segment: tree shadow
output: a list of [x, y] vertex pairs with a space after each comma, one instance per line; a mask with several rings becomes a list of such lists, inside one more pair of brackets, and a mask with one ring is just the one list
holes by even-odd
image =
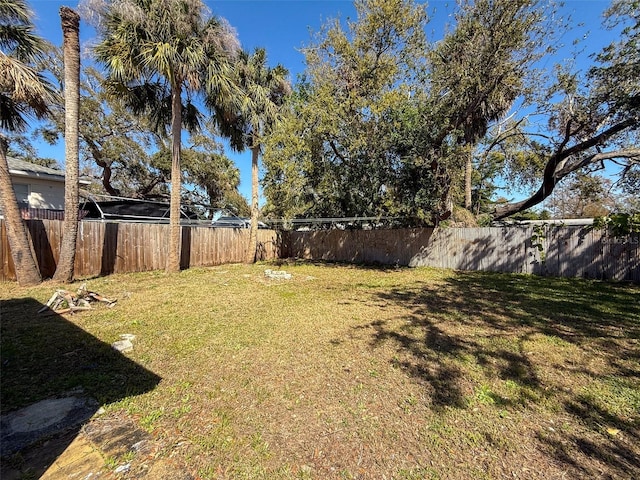
[[101, 264], [100, 276], [104, 276], [112, 274], [115, 272], [115, 268], [117, 257], [119, 224], [114, 222], [104, 224], [105, 231], [104, 232], [102, 249]]
[[[586, 427], [596, 431], [605, 429], [610, 433], [606, 441], [594, 441], [574, 434], [570, 440], [582, 451], [589, 456], [594, 457], [605, 463], [615, 465], [616, 469], [629, 475], [635, 472], [636, 476], [640, 471], [640, 458], [637, 451], [632, 450], [631, 445], [640, 445], [640, 429], [632, 419], [612, 414], [603, 408], [592, 398], [584, 396], [579, 396], [565, 402], [565, 408], [568, 413], [581, 420]], [[616, 432], [624, 432], [621, 436]]]
[[[153, 390], [161, 378], [67, 320], [58, 314], [37, 314], [44, 305], [32, 298], [4, 300], [0, 309], [1, 317], [2, 376], [1, 403], [3, 417], [2, 448], [3, 464], [18, 452], [39, 447], [41, 440], [53, 435], [46, 454], [34, 456], [41, 459], [36, 466], [30, 466], [29, 475], [39, 475], [46, 471], [73, 440], [85, 421], [95, 413], [100, 406]], [[21, 408], [34, 405], [44, 400], [51, 400], [54, 405], [60, 400], [78, 397], [81, 405], [71, 411], [70, 417], [53, 424], [45, 422], [41, 429], [36, 425], [27, 432], [19, 431], [5, 431], [8, 419]]]
[[181, 241], [180, 264], [180, 268], [183, 270], [187, 269], [191, 266], [192, 231], [191, 227], [187, 226], [181, 226]]
[[420, 380], [428, 391], [432, 404], [436, 408], [447, 406], [452, 406], [461, 408], [465, 407], [465, 396], [458, 381], [462, 371], [455, 365], [447, 360], [468, 348], [464, 340], [447, 335], [435, 325], [428, 322], [424, 322], [416, 315], [407, 320], [415, 326], [419, 326], [423, 331], [423, 341], [417, 340], [412, 332], [404, 332], [388, 327], [387, 322], [383, 321], [375, 321], [361, 328], [373, 327], [375, 332], [372, 344], [377, 345], [390, 340], [397, 345], [398, 349], [411, 354], [394, 360], [394, 366], [401, 368], [413, 377]]
[[[533, 276], [467, 272], [454, 273], [441, 284], [432, 284], [422, 281], [374, 294], [360, 301], [401, 308], [399, 316], [375, 321], [357, 328], [371, 333], [370, 344], [373, 349], [381, 344], [393, 345], [397, 353], [392, 362], [425, 387], [432, 408], [469, 408], [483, 382], [517, 387], [514, 394], [502, 395], [490, 390], [485, 393], [492, 403], [502, 408], [545, 408], [551, 402], [571, 420], [572, 430], [561, 439], [540, 432], [537, 438], [543, 452], [577, 476], [597, 476], [597, 465], [605, 463], [609, 471], [628, 479], [640, 471], [640, 410], [630, 414], [627, 410], [640, 402], [639, 366], [640, 354], [640, 303], [633, 300], [632, 285]], [[573, 375], [590, 379], [603, 389], [608, 388], [615, 393], [601, 393], [592, 386], [565, 385], [564, 380]], [[609, 395], [624, 395], [617, 392], [624, 388], [626, 414], [605, 406]], [[564, 352], [564, 357], [553, 357], [554, 349]], [[595, 363], [580, 363], [581, 358], [593, 358]], [[619, 436], [609, 435], [606, 428], [621, 432]], [[567, 358], [567, 352], [575, 356], [575, 361]], [[591, 397], [584, 391], [596, 391]]]
[[386, 230], [322, 230], [306, 232], [292, 231], [285, 236], [286, 255], [315, 260], [338, 261], [357, 263], [378, 263], [392, 265], [425, 266], [470, 271], [481, 271], [523, 273], [556, 277], [575, 277], [631, 281], [640, 282], [640, 257], [637, 237], [610, 238], [602, 233], [585, 227], [552, 225], [540, 226], [515, 225], [502, 227], [470, 228], [429, 228]]
[[287, 232], [283, 244], [283, 254], [311, 260], [318, 260], [356, 264], [409, 265], [416, 252], [428, 244], [434, 231], [432, 228], [413, 228], [394, 231], [386, 230], [341, 230], [337, 229], [325, 230], [318, 230], [303, 232], [297, 231]]
[[43, 278], [52, 278], [55, 272], [57, 264], [57, 252], [54, 254], [48, 235], [47, 230], [42, 220], [27, 220], [26, 224], [31, 237], [34, 251], [36, 255], [36, 260], [41, 274]]

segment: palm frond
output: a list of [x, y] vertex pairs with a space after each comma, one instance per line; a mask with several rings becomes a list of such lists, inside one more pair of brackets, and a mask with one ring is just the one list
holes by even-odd
[[0, 17], [3, 22], [8, 22], [29, 23], [32, 17], [32, 13], [24, 0], [0, 0]]
[[0, 51], [0, 90], [4, 96], [2, 116], [0, 120], [2, 127], [8, 130], [19, 130], [25, 126], [26, 122], [25, 116], [31, 115], [41, 119], [48, 114], [50, 105], [56, 101], [56, 95], [52, 87], [41, 74], [31, 67], [14, 58], [6, 55]]
[[122, 84], [117, 88], [112, 85], [109, 89], [122, 97], [130, 108], [145, 112], [152, 120], [157, 130], [167, 132], [172, 120], [169, 88], [182, 92], [187, 98], [182, 107], [182, 126], [191, 132], [201, 128], [202, 116], [190, 99], [194, 95], [203, 94], [205, 106], [211, 111], [218, 125], [226, 125], [223, 131], [232, 138], [232, 144], [240, 148], [242, 132], [239, 113], [245, 97], [237, 82], [232, 62], [239, 50], [237, 35], [225, 20], [211, 15], [204, 3], [200, 0], [119, 0], [105, 10], [100, 30], [102, 40], [96, 48], [96, 56], [107, 68], [110, 81]]

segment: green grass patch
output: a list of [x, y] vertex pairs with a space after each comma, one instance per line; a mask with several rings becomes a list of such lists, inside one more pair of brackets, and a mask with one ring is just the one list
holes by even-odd
[[[180, 438], [180, 449], [162, 454], [177, 457], [202, 478], [336, 479], [341, 478], [549, 478], [554, 476], [627, 478], [640, 468], [640, 355], [640, 287], [614, 283], [428, 269], [391, 269], [297, 263], [280, 267], [294, 275], [289, 281], [271, 281], [262, 272], [269, 265], [233, 265], [168, 274], [156, 272], [89, 279], [88, 288], [119, 300], [114, 308], [100, 307], [71, 316], [44, 316], [36, 313], [59, 286], [50, 281], [32, 289], [0, 284], [2, 303], [2, 413], [43, 399], [80, 391], [97, 398], [110, 416], [127, 415], [158, 438]], [[109, 346], [123, 333], [135, 334], [134, 351], [123, 356]]]

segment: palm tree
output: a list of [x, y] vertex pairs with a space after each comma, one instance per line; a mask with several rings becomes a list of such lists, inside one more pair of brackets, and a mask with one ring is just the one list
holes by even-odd
[[211, 16], [201, 0], [120, 0], [106, 5], [99, 28], [102, 40], [95, 50], [97, 58], [108, 68], [108, 81], [125, 93], [140, 87], [159, 86], [159, 91], [168, 90], [171, 111], [170, 132], [172, 156], [171, 174], [170, 221], [170, 238], [167, 271], [179, 271], [181, 246], [180, 213], [181, 189], [181, 136], [183, 124], [183, 94], [187, 94], [189, 106], [192, 95], [207, 92], [207, 100], [216, 104], [234, 96], [234, 88], [229, 61], [237, 50], [237, 41], [231, 29], [221, 20]]
[[73, 278], [78, 230], [79, 208], [79, 143], [80, 69], [79, 16], [74, 10], [63, 6], [60, 10], [61, 22], [63, 34], [64, 74], [65, 108], [65, 210], [63, 234], [59, 259], [54, 276], [54, 280], [70, 283]]
[[7, 157], [9, 141], [4, 132], [23, 132], [27, 125], [27, 115], [42, 118], [48, 114], [48, 105], [54, 101], [53, 89], [33, 66], [43, 54], [46, 47], [45, 41], [35, 35], [35, 29], [31, 19], [32, 14], [23, 0], [5, 0], [0, 3], [0, 186], [0, 198], [6, 222], [6, 230], [19, 284], [28, 285], [40, 283], [42, 278], [32, 251], [28, 234], [21, 216], [10, 178]]
[[531, 10], [530, 2], [523, 0], [503, 0], [497, 1], [480, 0], [464, 3], [457, 19], [457, 28], [445, 37], [431, 53], [433, 69], [432, 79], [433, 91], [443, 99], [439, 102], [455, 133], [458, 150], [464, 161], [464, 204], [467, 209], [471, 208], [472, 155], [474, 146], [487, 132], [491, 124], [505, 115], [523, 89], [523, 78], [529, 62], [535, 57], [525, 53], [536, 46], [531, 40], [529, 30], [536, 18], [535, 12]]
[[273, 68], [267, 67], [266, 63], [267, 59], [265, 50], [258, 48], [251, 56], [246, 52], [242, 52], [237, 65], [238, 81], [240, 87], [244, 92], [245, 96], [241, 111], [241, 117], [240, 121], [244, 135], [244, 143], [252, 151], [252, 167], [251, 171], [252, 185], [250, 239], [245, 262], [251, 263], [255, 261], [257, 245], [259, 182], [259, 158], [263, 142], [265, 137], [279, 119], [280, 108], [291, 89], [287, 80], [288, 72], [283, 66], [279, 65]]

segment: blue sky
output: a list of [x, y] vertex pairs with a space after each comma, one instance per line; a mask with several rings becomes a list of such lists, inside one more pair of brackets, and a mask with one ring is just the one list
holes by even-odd
[[[299, 49], [309, 44], [312, 32], [317, 32], [325, 21], [331, 18], [355, 19], [355, 9], [351, 1], [337, 0], [225, 0], [213, 1], [207, 1], [214, 14], [226, 18], [235, 29], [244, 48], [250, 51], [259, 46], [266, 49], [270, 65], [281, 64], [290, 70], [294, 83], [298, 74], [304, 72], [304, 58]], [[568, 0], [562, 10], [563, 16], [571, 15], [575, 27], [568, 35], [561, 39], [562, 43], [568, 45], [555, 60], [571, 60], [573, 50], [570, 46], [574, 39], [585, 39], [581, 65], [588, 66], [588, 54], [599, 50], [613, 40], [613, 33], [601, 27], [601, 14], [608, 5], [610, 1], [598, 0]], [[62, 45], [62, 36], [60, 28], [59, 9], [63, 4], [75, 9], [79, 1], [41, 0], [27, 0], [36, 16], [35, 21], [39, 34], [55, 45]], [[438, 40], [446, 23], [451, 21], [450, 14], [453, 10], [454, 0], [431, 0], [428, 9], [431, 19], [428, 29], [430, 40]], [[241, 182], [240, 191], [246, 198], [250, 198], [250, 153], [237, 154], [227, 152], [241, 171]], [[62, 164], [64, 157], [64, 146], [38, 146], [40, 156], [55, 158]], [[93, 31], [84, 21], [81, 25], [81, 42], [86, 46], [95, 36]]]

